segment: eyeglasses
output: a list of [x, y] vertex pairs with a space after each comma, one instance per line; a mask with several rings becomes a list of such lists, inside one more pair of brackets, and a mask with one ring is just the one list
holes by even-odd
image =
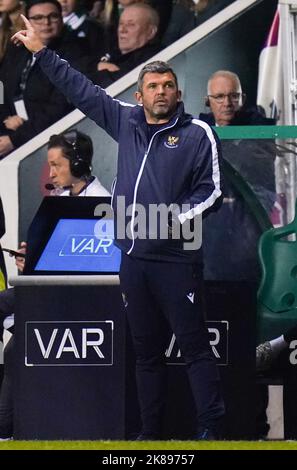
[[212, 95], [208, 95], [208, 97], [213, 99], [214, 100], [218, 103], [223, 103], [226, 97], [227, 99], [234, 103], [240, 102], [239, 101], [242, 96], [245, 96], [241, 93], [237, 92], [231, 92], [233, 93], [225, 94], [220, 94]]
[[35, 15], [31, 17], [29, 17], [29, 19], [37, 24], [40, 24], [46, 21], [47, 22], [57, 22], [61, 19], [61, 15], [58, 13], [53, 12], [47, 15]]

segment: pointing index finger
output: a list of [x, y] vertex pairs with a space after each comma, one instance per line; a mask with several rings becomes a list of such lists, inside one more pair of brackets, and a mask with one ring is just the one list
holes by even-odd
[[33, 30], [33, 28], [29, 20], [22, 14], [19, 16], [21, 16], [25, 24], [27, 29], [29, 30]]

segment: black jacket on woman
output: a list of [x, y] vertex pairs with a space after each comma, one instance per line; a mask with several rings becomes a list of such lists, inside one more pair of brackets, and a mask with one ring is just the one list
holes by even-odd
[[[0, 108], [0, 135], [9, 135], [14, 147], [17, 148], [25, 143], [71, 111], [73, 107], [57, 89], [53, 86], [37, 64], [30, 65], [32, 58], [32, 54], [23, 47], [17, 47], [11, 44], [7, 51], [0, 68], [0, 79], [4, 86], [4, 103]], [[78, 39], [63, 31], [61, 35], [50, 43], [48, 47], [67, 59], [72, 65], [80, 70], [84, 71], [83, 60], [85, 60], [86, 51], [84, 40]], [[2, 122], [6, 117], [16, 115], [16, 110], [13, 102], [19, 97], [22, 97], [24, 101], [26, 110], [28, 115], [28, 119], [17, 130], [13, 131], [7, 130]], [[19, 85], [24, 83], [24, 89], [22, 92]]]

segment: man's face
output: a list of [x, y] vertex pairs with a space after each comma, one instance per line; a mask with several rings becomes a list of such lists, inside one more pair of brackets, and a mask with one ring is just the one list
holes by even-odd
[[72, 175], [70, 169], [70, 161], [64, 157], [62, 150], [60, 147], [49, 148], [47, 157], [49, 166], [49, 174], [51, 181], [54, 186], [61, 187], [65, 187], [70, 186], [74, 183], [75, 179]]
[[118, 42], [119, 48], [122, 54], [125, 54], [134, 50], [142, 47], [150, 41], [155, 35], [157, 31], [157, 28], [151, 24], [149, 12], [141, 8], [131, 6], [124, 10], [120, 18], [118, 29]]
[[236, 93], [241, 93], [241, 89], [237, 81], [230, 77], [218, 76], [213, 79], [210, 84], [209, 89], [209, 101], [211, 110], [214, 115], [215, 121], [219, 126], [224, 126], [229, 125], [231, 121], [234, 117], [236, 113], [242, 106], [242, 101], [241, 96], [237, 100], [235, 99]]
[[63, 27], [63, 23], [61, 14], [56, 6], [50, 3], [45, 3], [43, 4], [37, 4], [31, 7], [28, 13], [29, 19], [44, 45], [47, 45], [50, 41], [59, 36], [61, 32]]
[[170, 71], [165, 73], [146, 73], [144, 76], [143, 84], [141, 92], [136, 92], [135, 96], [139, 104], [143, 105], [147, 122], [152, 124], [168, 122], [171, 117], [174, 113], [177, 107], [177, 104], [181, 97], [181, 93], [178, 89], [174, 77]]

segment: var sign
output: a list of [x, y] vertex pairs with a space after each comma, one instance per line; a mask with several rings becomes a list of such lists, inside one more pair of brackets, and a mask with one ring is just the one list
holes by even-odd
[[[218, 365], [224, 366], [228, 364], [228, 335], [229, 325], [228, 321], [223, 320], [219, 321], [206, 321], [206, 325], [208, 329], [209, 333], [209, 342], [214, 355], [217, 361]], [[166, 362], [170, 365], [184, 364], [179, 348], [176, 341], [175, 335], [171, 334], [169, 341], [168, 347], [165, 352]]]
[[108, 366], [113, 364], [113, 321], [108, 320], [106, 321], [79, 321], [73, 322], [62, 321], [42, 322], [30, 321], [25, 323], [25, 366]]
[[59, 255], [60, 256], [91, 256], [89, 255], [98, 256], [111, 256], [114, 250], [113, 239], [108, 238], [104, 239], [96, 239], [95, 237], [78, 235], [70, 235], [67, 239]]

